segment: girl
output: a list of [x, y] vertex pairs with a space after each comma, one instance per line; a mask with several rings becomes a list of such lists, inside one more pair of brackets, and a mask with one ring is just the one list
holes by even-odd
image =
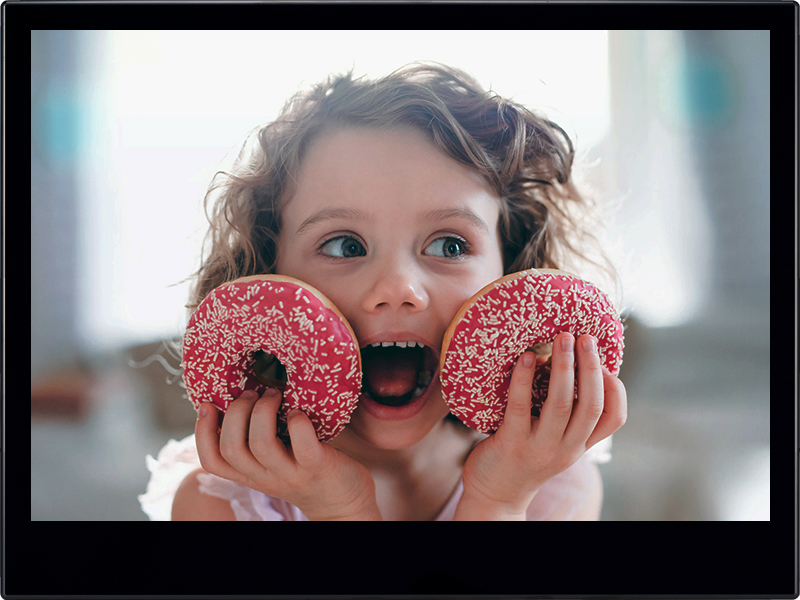
[[[210, 250], [198, 273], [191, 309], [215, 287], [248, 274], [277, 273], [295, 277], [321, 290], [348, 319], [363, 349], [376, 342], [418, 342], [437, 358], [445, 331], [462, 303], [501, 275], [534, 267], [576, 270], [574, 262], [587, 256], [579, 244], [593, 239], [578, 218], [589, 205], [572, 183], [573, 145], [562, 128], [516, 104], [487, 92], [468, 74], [436, 64], [414, 64], [375, 81], [339, 75], [290, 100], [276, 121], [256, 131], [237, 162], [237, 173], [227, 175], [209, 191], [221, 190], [211, 217]], [[288, 415], [289, 447], [276, 438], [276, 413], [283, 397], [274, 389], [259, 397], [247, 391], [222, 415], [209, 402], [200, 409], [194, 436], [168, 445], [150, 465], [153, 477], [141, 504], [151, 516], [169, 509], [173, 520], [479, 520], [598, 519], [601, 502], [601, 480], [591, 455], [626, 421], [626, 392], [621, 382], [601, 367], [593, 338], [562, 333], [552, 343], [552, 373], [548, 396], [539, 419], [530, 415], [531, 383], [538, 360], [528, 351], [515, 364], [504, 422], [495, 434], [483, 437], [449, 416], [437, 377], [417, 401], [396, 407], [387, 398], [405, 395], [408, 381], [394, 370], [364, 361], [365, 391], [345, 431], [329, 443], [318, 443], [310, 420], [298, 409]], [[579, 400], [572, 403], [576, 380]]]

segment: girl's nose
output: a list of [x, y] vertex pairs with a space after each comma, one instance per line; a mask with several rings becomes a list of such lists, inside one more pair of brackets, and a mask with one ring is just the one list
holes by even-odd
[[405, 308], [415, 312], [423, 310], [428, 306], [429, 298], [413, 266], [389, 265], [376, 265], [376, 270], [372, 284], [368, 289], [363, 298], [363, 310], [368, 313], [373, 313], [387, 308], [396, 309]]

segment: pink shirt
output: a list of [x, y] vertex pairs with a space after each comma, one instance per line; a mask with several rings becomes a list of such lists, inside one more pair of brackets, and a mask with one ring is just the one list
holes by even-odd
[[[180, 441], [171, 440], [161, 449], [156, 460], [149, 454], [145, 460], [151, 475], [146, 492], [138, 497], [141, 507], [151, 520], [171, 520], [172, 501], [180, 484], [188, 474], [201, 466], [198, 458], [194, 433]], [[538, 492], [528, 510], [528, 520], [568, 520], [586, 500], [588, 492], [583, 484], [586, 470], [591, 468], [591, 463], [607, 462], [610, 458], [610, 437], [594, 447], [571, 467], [550, 480]], [[228, 500], [238, 521], [308, 521], [307, 517], [295, 506], [283, 500], [269, 496], [240, 484], [209, 474], [200, 474], [198, 479], [202, 493]], [[440, 521], [451, 521], [463, 490], [463, 486], [460, 481], [450, 499], [435, 520]]]

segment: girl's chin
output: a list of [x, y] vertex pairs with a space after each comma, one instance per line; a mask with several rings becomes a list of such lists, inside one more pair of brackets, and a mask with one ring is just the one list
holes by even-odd
[[365, 441], [373, 447], [380, 450], [401, 450], [413, 446], [423, 440], [433, 428], [432, 424], [425, 428], [416, 428], [412, 430], [408, 428], [395, 428], [395, 430], [390, 432], [384, 431], [371, 431], [355, 432], [361, 440]]
[[417, 443], [426, 437], [435, 426], [443, 421], [449, 411], [444, 401], [441, 397], [440, 390], [435, 390], [433, 397], [429, 398], [424, 408], [408, 419], [389, 420], [378, 418], [362, 407], [358, 407], [352, 416], [351, 422], [346, 426], [342, 434], [343, 439], [355, 436], [364, 442], [375, 448], [385, 450], [397, 450], [407, 448]]

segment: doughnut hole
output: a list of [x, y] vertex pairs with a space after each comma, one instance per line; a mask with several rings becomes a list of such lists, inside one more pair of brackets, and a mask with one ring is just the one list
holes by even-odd
[[264, 384], [278, 389], [282, 392], [285, 390], [287, 379], [285, 366], [273, 355], [262, 350], [258, 350], [254, 353], [253, 360], [253, 371], [257, 380]]
[[530, 347], [525, 351], [532, 351], [536, 356], [537, 360], [537, 364], [551, 364], [553, 341], [545, 343], [540, 343]]
[[[547, 396], [552, 365], [552, 357], [553, 341], [546, 343], [540, 343], [528, 348], [527, 351], [533, 351], [537, 358], [537, 367], [532, 384], [533, 399], [532, 416], [539, 417], [541, 412], [542, 405]], [[574, 396], [577, 400], [577, 364], [574, 365], [575, 375], [575, 389]]]

